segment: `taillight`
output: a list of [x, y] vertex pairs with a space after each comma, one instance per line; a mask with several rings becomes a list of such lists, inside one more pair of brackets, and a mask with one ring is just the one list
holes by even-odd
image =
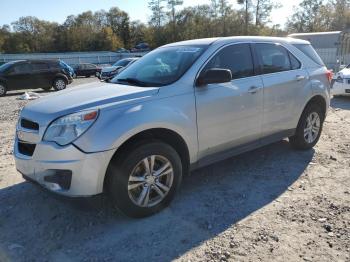
[[333, 78], [333, 72], [331, 70], [327, 70], [326, 75], [329, 82], [331, 82]]

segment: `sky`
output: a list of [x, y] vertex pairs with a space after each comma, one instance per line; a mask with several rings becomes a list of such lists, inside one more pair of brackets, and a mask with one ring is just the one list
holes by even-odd
[[[108, 10], [111, 6], [116, 6], [125, 11], [128, 12], [132, 20], [139, 20], [146, 23], [150, 15], [150, 12], [148, 8], [148, 0], [61, 0], [57, 1], [49, 0], [17, 0], [13, 1], [5, 0], [0, 0], [0, 25], [9, 24], [22, 16], [35, 16], [40, 19], [62, 23], [68, 15], [74, 14], [75, 15], [89, 10], [94, 11], [103, 9]], [[283, 7], [272, 12], [272, 24], [279, 24], [283, 27], [288, 17], [292, 14], [293, 6], [297, 5], [302, 0], [279, 0]], [[184, 0], [184, 6], [193, 6], [201, 4], [208, 4], [211, 0]], [[237, 0], [228, 0], [235, 7]]]

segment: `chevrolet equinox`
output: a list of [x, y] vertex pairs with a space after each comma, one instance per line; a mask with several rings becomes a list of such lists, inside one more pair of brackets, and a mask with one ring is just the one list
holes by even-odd
[[68, 196], [89, 196], [106, 192], [119, 210], [131, 217], [144, 217], [158, 212], [170, 203], [179, 187], [182, 177], [191, 170], [287, 138], [293, 147], [302, 150], [310, 149], [318, 142], [329, 104], [329, 92], [331, 75], [309, 42], [290, 38], [240, 37], [228, 37], [193, 40], [169, 44], [150, 52], [123, 71], [109, 83], [91, 83], [45, 96], [26, 105], [20, 113], [16, 133], [14, 151], [16, 166], [25, 179], [35, 182], [54, 192]]

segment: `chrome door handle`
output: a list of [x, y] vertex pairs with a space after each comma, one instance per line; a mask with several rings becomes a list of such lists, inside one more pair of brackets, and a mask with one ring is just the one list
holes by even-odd
[[297, 75], [296, 78], [297, 81], [300, 81], [305, 79], [305, 76], [301, 75]]
[[262, 87], [252, 86], [251, 86], [248, 91], [249, 93], [254, 94], [258, 92], [261, 88]]

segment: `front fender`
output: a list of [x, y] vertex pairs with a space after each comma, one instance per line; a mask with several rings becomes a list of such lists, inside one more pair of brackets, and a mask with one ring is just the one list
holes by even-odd
[[61, 78], [65, 79], [66, 83], [68, 83], [68, 78], [65, 74], [61, 73], [57, 73], [55, 76], [55, 80], [57, 78]]
[[155, 128], [161, 128], [168, 129], [177, 133], [183, 138], [187, 145], [190, 156], [190, 161], [193, 162], [196, 160], [198, 148], [197, 137], [197, 131], [195, 105], [193, 93], [190, 93], [166, 98], [162, 98], [146, 102], [140, 104], [136, 104], [115, 109], [102, 109], [96, 122], [84, 135], [73, 143], [85, 152], [96, 152], [109, 150], [118, 148], [126, 141], [133, 136], [143, 131]]

